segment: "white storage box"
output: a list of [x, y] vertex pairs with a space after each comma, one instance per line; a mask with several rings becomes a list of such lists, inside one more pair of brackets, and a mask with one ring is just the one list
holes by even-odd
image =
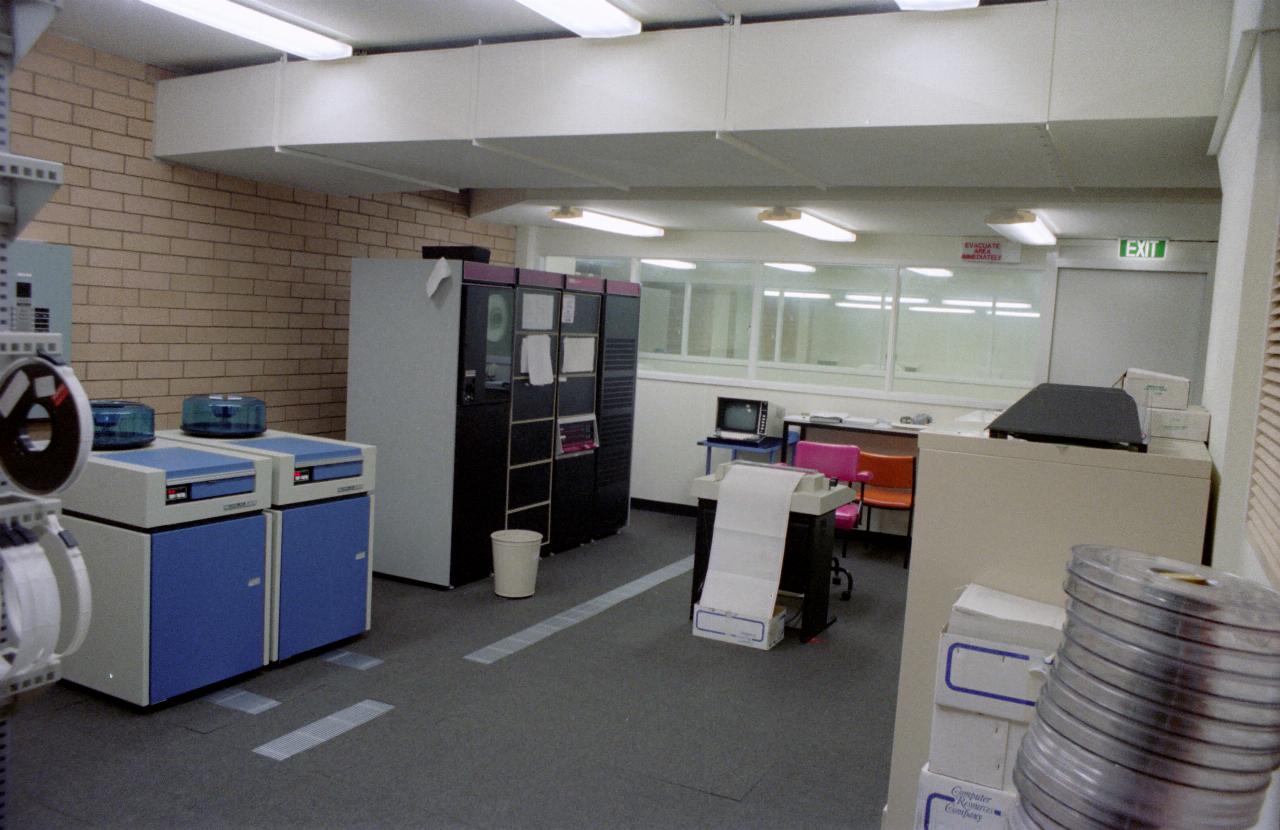
[[934, 773], [928, 764], [921, 770], [915, 817], [915, 830], [1003, 830], [1007, 827], [1006, 818], [1016, 805], [1019, 797], [1015, 793], [984, 787]]
[[1134, 368], [1129, 368], [1123, 376], [1123, 389], [1136, 399], [1140, 407], [1157, 407], [1167, 409], [1186, 409], [1189, 401], [1189, 379], [1182, 377]]
[[767, 620], [740, 615], [732, 612], [708, 608], [695, 603], [692, 633], [696, 636], [733, 643], [763, 650], [770, 649], [783, 638], [785, 609], [775, 605], [773, 617]]
[[934, 698], [935, 704], [978, 713], [1014, 722], [1027, 723], [1032, 717], [1035, 701], [1047, 675], [1046, 657], [1057, 649], [1065, 619], [1065, 612], [1056, 606], [1027, 599], [974, 584], [968, 586], [953, 606], [947, 630], [941, 635]]
[[1157, 437], [1195, 441], [1202, 443], [1207, 442], [1210, 424], [1210, 412], [1199, 406], [1191, 406], [1184, 410], [1168, 409], [1153, 407], [1148, 408], [1148, 432], [1150, 437]]
[[969, 584], [952, 607], [947, 629], [948, 633], [1001, 643], [1024, 646], [1048, 652], [1055, 651], [1060, 643], [1066, 619], [1065, 611], [1059, 606], [1028, 599], [975, 584]]
[[1027, 724], [945, 706], [935, 706], [932, 721], [929, 768], [938, 774], [994, 789], [1013, 791], [1012, 772], [1019, 745], [1027, 730]]
[[1051, 652], [945, 633], [941, 637], [934, 698], [935, 704], [981, 713], [1016, 722], [1029, 722], [1033, 716], [1035, 703], [1049, 670], [1045, 658]]

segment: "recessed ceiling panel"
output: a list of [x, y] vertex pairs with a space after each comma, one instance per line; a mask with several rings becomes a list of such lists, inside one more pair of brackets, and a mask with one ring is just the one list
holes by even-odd
[[166, 159], [173, 163], [239, 177], [247, 180], [288, 185], [311, 191], [336, 195], [367, 195], [379, 193], [407, 192], [425, 189], [401, 180], [324, 163], [319, 161], [275, 152], [271, 147], [244, 149], [180, 155]]
[[432, 142], [392, 142], [349, 144], [302, 145], [297, 148], [337, 159], [456, 188], [529, 188], [594, 186], [596, 182], [504, 154], [473, 146], [470, 141], [436, 141]]
[[1029, 124], [1006, 124], [807, 130], [778, 130], [737, 133], [743, 138], [786, 163], [804, 171], [829, 186], [1063, 187], [1054, 155], [1041, 126]]
[[565, 167], [591, 173], [602, 179], [636, 187], [699, 187], [758, 186], [802, 184], [796, 177], [716, 139], [712, 132], [599, 136], [547, 137], [492, 140], [491, 144], [503, 147]]
[[1215, 118], [1170, 118], [1157, 120], [1093, 121], [1054, 122], [1048, 126], [1054, 143], [1060, 150], [1071, 182], [1078, 187], [1220, 187], [1216, 159], [1207, 154]]

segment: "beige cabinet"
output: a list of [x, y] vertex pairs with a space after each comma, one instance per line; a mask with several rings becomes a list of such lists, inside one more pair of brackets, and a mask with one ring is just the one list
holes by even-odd
[[983, 433], [933, 429], [920, 435], [916, 510], [898, 691], [890, 788], [884, 830], [911, 828], [919, 772], [927, 759], [938, 639], [948, 619], [950, 607], [970, 582], [1045, 602], [1062, 604], [1065, 567], [1074, 544], [1095, 543], [1145, 551], [1199, 564], [1203, 550], [1212, 464], [1204, 444], [1153, 438], [1148, 453], [987, 438]]

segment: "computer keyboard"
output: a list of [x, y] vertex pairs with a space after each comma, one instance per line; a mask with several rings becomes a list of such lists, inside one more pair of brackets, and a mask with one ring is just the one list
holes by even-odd
[[716, 440], [726, 442], [748, 444], [758, 444], [763, 441], [763, 437], [753, 433], [730, 431], [721, 431], [712, 436]]

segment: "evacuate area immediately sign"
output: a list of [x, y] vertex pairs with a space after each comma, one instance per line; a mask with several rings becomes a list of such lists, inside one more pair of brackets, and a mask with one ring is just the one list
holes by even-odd
[[1167, 240], [1159, 239], [1120, 239], [1119, 244], [1119, 257], [1159, 259], [1165, 257], [1166, 253]]

